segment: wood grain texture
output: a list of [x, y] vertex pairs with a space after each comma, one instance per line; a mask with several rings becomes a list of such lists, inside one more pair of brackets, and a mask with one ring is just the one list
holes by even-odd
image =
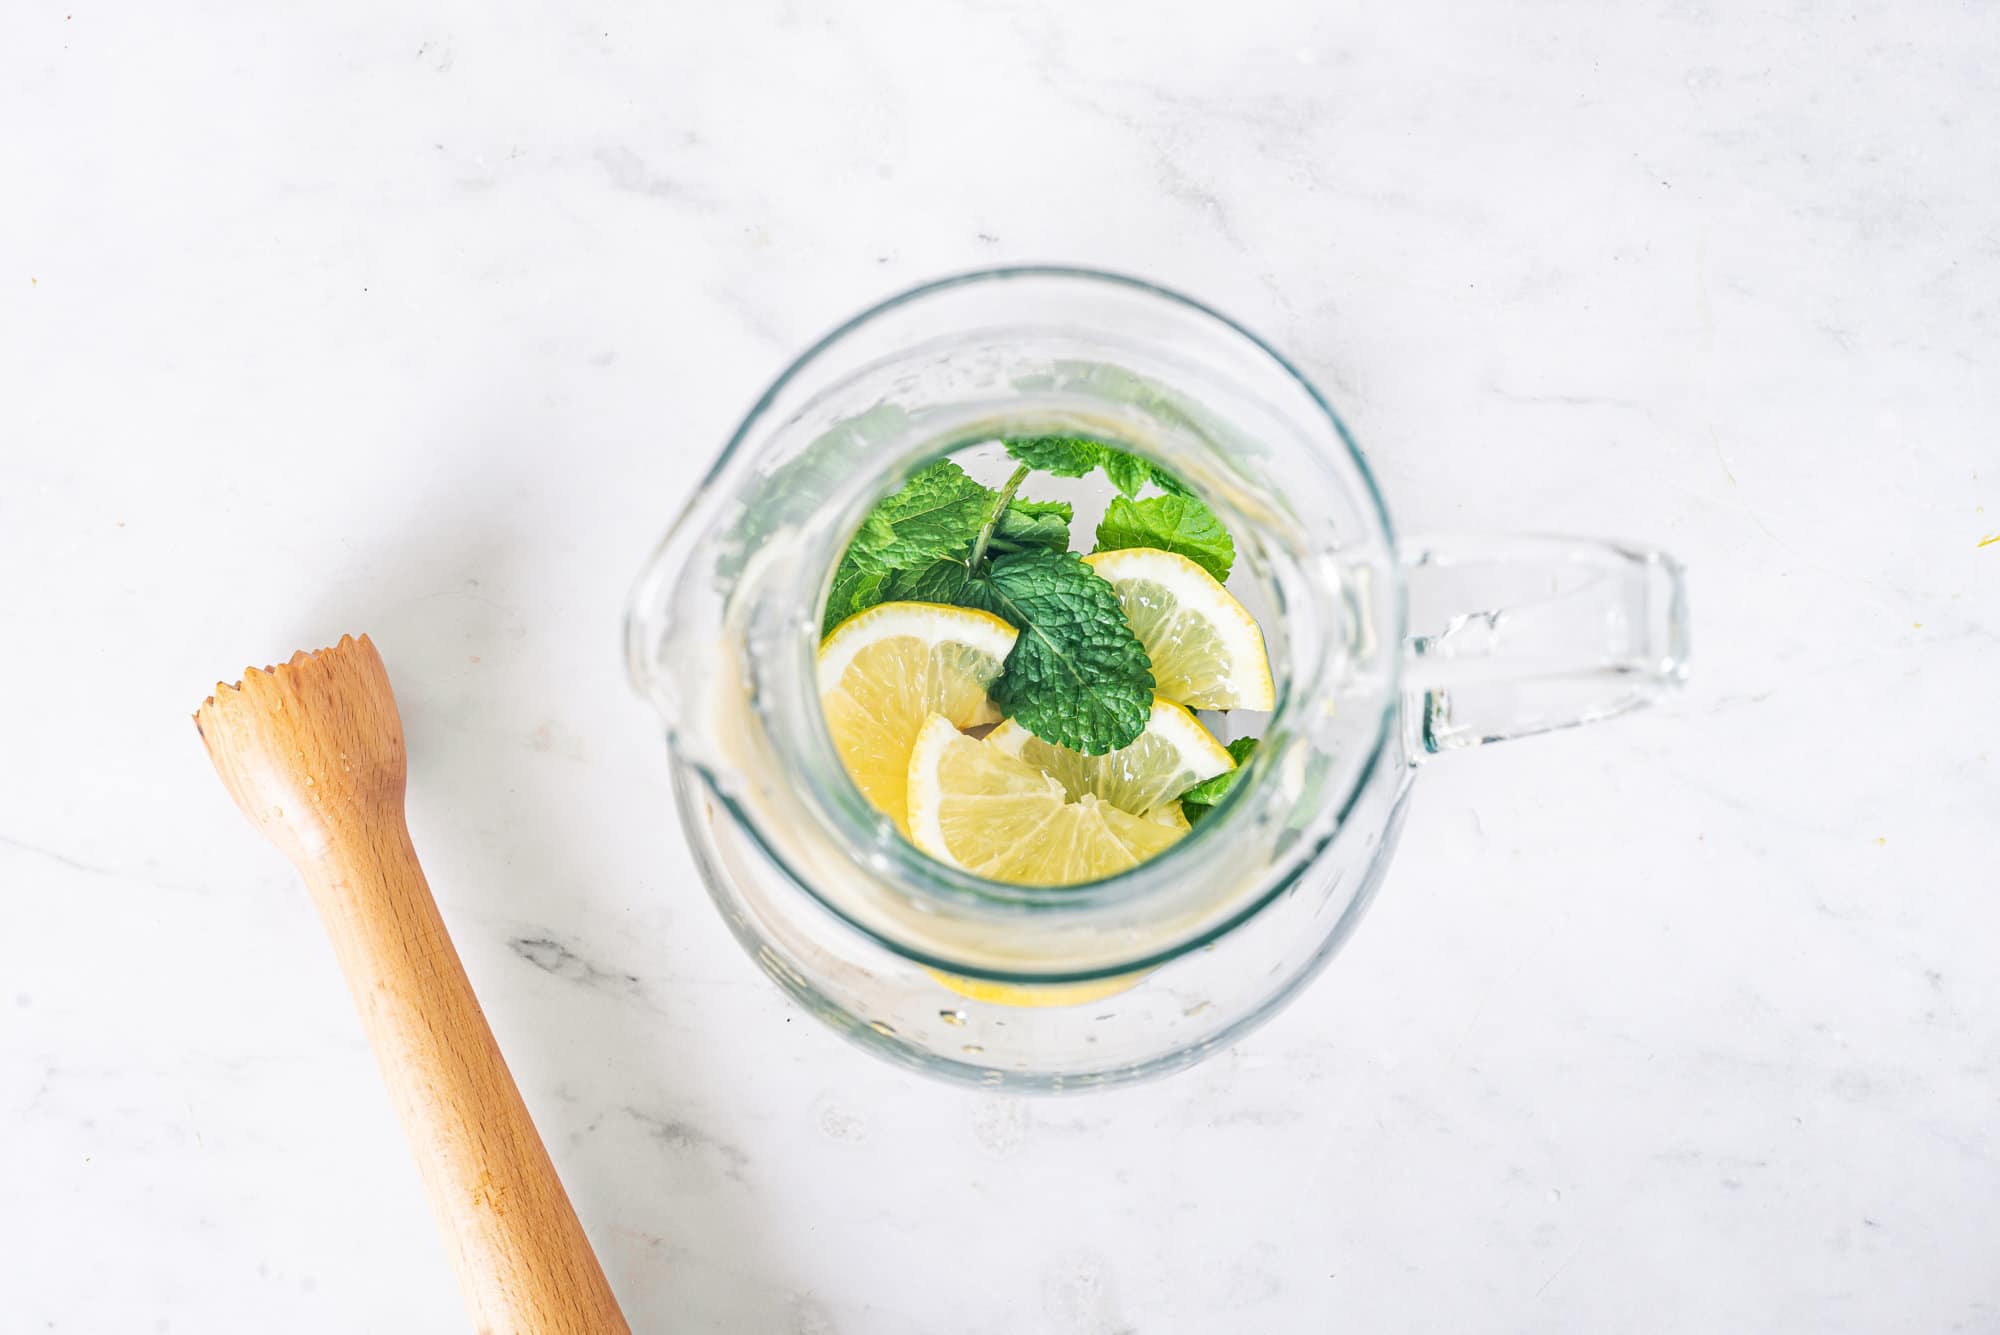
[[407, 831], [403, 807], [407, 769], [401, 722], [385, 669], [365, 635], [262, 671], [250, 668], [237, 686], [221, 685], [194, 717], [213, 762], [239, 808], [297, 865], [319, 909], [418, 1163], [477, 1329], [483, 1332], [625, 1332], [628, 1328], [497, 1046], [441, 919]]

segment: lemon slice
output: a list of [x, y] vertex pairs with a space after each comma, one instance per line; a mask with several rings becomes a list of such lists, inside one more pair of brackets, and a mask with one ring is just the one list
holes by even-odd
[[934, 716], [924, 725], [910, 754], [908, 792], [909, 833], [915, 845], [935, 858], [991, 879], [1029, 885], [1063, 885], [1098, 879], [1127, 870], [1176, 842], [1186, 832], [1172, 824], [1134, 815], [1087, 793], [1072, 802], [1060, 781], [985, 740], [969, 739], [945, 717]]
[[1142, 971], [1078, 983], [1018, 984], [978, 979], [927, 968], [928, 973], [949, 991], [974, 1001], [1017, 1008], [1049, 1008], [1087, 1004], [1108, 999], [1128, 991], [1145, 978], [1150, 971]]
[[1275, 702], [1273, 682], [1261, 630], [1249, 612], [1199, 564], [1178, 554], [1146, 547], [1097, 553], [1083, 559], [1115, 588], [1129, 623], [1150, 657], [1158, 695], [1191, 708], [1271, 710]]
[[877, 605], [841, 622], [819, 647], [816, 679], [828, 728], [845, 767], [864, 795], [907, 833], [906, 790], [912, 744], [928, 718], [939, 715], [957, 728], [994, 723], [1001, 717], [986, 693], [1015, 641], [1017, 631], [998, 617], [976, 610], [927, 603], [894, 602]]
[[1059, 781], [1071, 801], [1090, 794], [1126, 812], [1143, 815], [1170, 812], [1179, 817], [1178, 796], [1195, 784], [1236, 767], [1231, 755], [1193, 715], [1179, 705], [1157, 696], [1145, 731], [1129, 745], [1103, 755], [1086, 755], [1045, 741], [1011, 718], [990, 733], [987, 742]]

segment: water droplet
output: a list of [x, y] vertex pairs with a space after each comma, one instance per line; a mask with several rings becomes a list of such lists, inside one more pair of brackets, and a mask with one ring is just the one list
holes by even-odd
[[980, 1044], [964, 1044], [962, 1050], [965, 1054], [974, 1056], [983, 1054], [984, 1050]]
[[957, 1010], [940, 1010], [939, 1015], [940, 1020], [946, 1024], [956, 1027], [965, 1025], [967, 1017], [963, 1011]]

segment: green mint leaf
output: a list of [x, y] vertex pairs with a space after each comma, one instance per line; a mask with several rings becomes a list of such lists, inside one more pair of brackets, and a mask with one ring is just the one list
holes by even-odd
[[885, 600], [884, 589], [892, 577], [864, 569], [851, 558], [843, 558], [836, 570], [827, 601], [822, 630], [823, 636], [829, 633], [844, 619]]
[[1151, 714], [1154, 681], [1148, 656], [1123, 616], [1115, 591], [1074, 553], [1032, 550], [996, 557], [982, 576], [967, 581], [962, 595], [1021, 630], [993, 690], [996, 705], [1039, 737], [1084, 754], [1099, 755], [1130, 744], [1143, 732]]
[[893, 545], [897, 536], [895, 527], [878, 507], [867, 515], [851, 540], [850, 548], [861, 553], [879, 552]]
[[1117, 489], [1127, 497], [1134, 497], [1152, 478], [1152, 467], [1146, 460], [1136, 455], [1105, 447], [1100, 462], [1107, 477]]
[[1112, 499], [1096, 531], [1096, 551], [1136, 548], [1154, 548], [1177, 553], [1197, 562], [1219, 581], [1227, 581], [1235, 555], [1233, 540], [1214, 513], [1198, 497], [1167, 494], [1136, 501], [1121, 497]]
[[1057, 516], [1066, 524], [1072, 521], [1074, 516], [1072, 503], [1066, 501], [1044, 500], [1034, 500], [1017, 496], [1011, 503], [1011, 507], [1025, 515], [1034, 516]]
[[877, 503], [861, 523], [835, 571], [824, 614], [822, 634], [828, 633], [842, 620], [885, 600], [914, 596], [896, 591], [898, 584], [942, 559], [962, 557], [997, 502], [997, 494], [973, 480], [957, 465], [945, 459], [918, 471], [896, 492]]
[[937, 559], [962, 554], [983, 525], [996, 499], [993, 491], [973, 480], [955, 463], [943, 459], [915, 473], [901, 489], [879, 502], [860, 526], [846, 556], [866, 572], [886, 575], [899, 570], [915, 569]]
[[1098, 466], [1105, 447], [1095, 441], [1076, 437], [1044, 436], [1006, 440], [1005, 446], [1009, 454], [1018, 461], [1036, 469], [1067, 477], [1082, 477]]
[[1086, 437], [1045, 436], [1006, 440], [1005, 445], [1009, 455], [1031, 467], [1060, 476], [1080, 477], [1100, 467], [1115, 487], [1127, 497], [1135, 497], [1149, 481], [1171, 495], [1192, 495], [1190, 489], [1169, 471], [1140, 456]]
[[982, 608], [983, 604], [972, 599], [967, 588], [972, 578], [964, 560], [943, 559], [911, 571], [899, 571], [887, 577], [882, 594], [882, 601], [915, 601]]
[[1002, 512], [989, 545], [996, 554], [1036, 547], [1066, 552], [1070, 546], [1070, 529], [1071, 507], [1066, 502], [1031, 502], [1016, 499]]
[[1259, 744], [1257, 738], [1240, 738], [1229, 743], [1227, 749], [1237, 764], [1237, 768], [1195, 784], [1180, 796], [1183, 812], [1191, 824], [1206, 816], [1232, 788], [1243, 772], [1243, 767]]
[[1070, 551], [1031, 550], [995, 555], [980, 576], [973, 576], [964, 561], [947, 559], [888, 577], [882, 598], [961, 605], [993, 612], [1023, 631], [992, 690], [1001, 708], [1043, 739], [1089, 754], [1100, 754], [1134, 742], [1150, 718], [1153, 681], [1146, 653], [1125, 621], [1113, 588]]

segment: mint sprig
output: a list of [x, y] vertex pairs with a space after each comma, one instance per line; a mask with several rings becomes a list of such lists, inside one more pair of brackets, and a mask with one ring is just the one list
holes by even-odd
[[[1113, 587], [1070, 550], [1073, 510], [1067, 502], [1035, 501], [1014, 495], [1032, 468], [1075, 478], [1100, 469], [1119, 491], [1097, 532], [1097, 550], [1146, 545], [1181, 552], [1224, 579], [1234, 559], [1234, 545], [1216, 517], [1172, 475], [1144, 458], [1088, 438], [1047, 436], [1006, 441], [1007, 450], [1021, 465], [999, 491], [980, 485], [949, 460], [931, 464], [870, 510], [836, 568], [829, 591], [823, 634], [848, 617], [884, 601], [920, 601], [978, 608], [999, 616], [1021, 631], [992, 689], [996, 705], [1040, 738], [1093, 756], [1131, 745], [1150, 718], [1154, 681], [1149, 658], [1124, 616]], [[1192, 820], [1209, 805], [1199, 784], [1182, 799]], [[1136, 499], [1149, 483], [1165, 494]]]
[[1236, 554], [1231, 536], [1207, 505], [1196, 497], [1168, 494], [1134, 500], [1124, 497], [1113, 498], [1097, 528], [1095, 552], [1132, 548], [1154, 548], [1177, 553], [1197, 562], [1219, 581], [1227, 581]]

